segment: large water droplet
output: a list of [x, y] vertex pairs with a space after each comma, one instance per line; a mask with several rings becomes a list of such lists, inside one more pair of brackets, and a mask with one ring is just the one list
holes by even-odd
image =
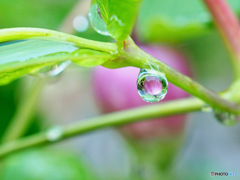
[[50, 141], [56, 141], [60, 139], [61, 139], [61, 138], [63, 134], [63, 130], [61, 126], [57, 126], [55, 127], [54, 127], [47, 131], [46, 136], [46, 138]]
[[216, 118], [218, 121], [219, 122], [224, 125], [227, 126], [233, 126], [239, 123], [239, 119], [236, 115], [229, 112], [226, 112], [216, 109], [214, 110], [214, 114]]
[[30, 73], [33, 75], [41, 77], [53, 77], [58, 75], [63, 72], [66, 68], [68, 66], [71, 64], [71, 60], [66, 60], [68, 61], [61, 62], [61, 63], [50, 66], [49, 66], [42, 68], [36, 72]]
[[106, 24], [102, 18], [97, 4], [95, 3], [93, 3], [90, 8], [89, 17], [91, 24], [95, 30], [99, 33], [103, 35], [109, 35], [109, 33], [108, 33]]
[[151, 70], [141, 69], [139, 75], [138, 74], [137, 86], [138, 92], [141, 97], [144, 101], [151, 102], [157, 102], [163, 99], [167, 93], [168, 87], [168, 82], [166, 78], [163, 73], [158, 72], [160, 71]]

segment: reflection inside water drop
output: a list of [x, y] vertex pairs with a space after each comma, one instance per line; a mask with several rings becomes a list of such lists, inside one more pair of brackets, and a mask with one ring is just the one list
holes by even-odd
[[97, 4], [95, 3], [93, 3], [90, 8], [89, 17], [92, 27], [99, 33], [103, 35], [109, 35], [109, 33], [108, 33], [106, 24], [102, 18], [102, 17]]
[[239, 116], [238, 118], [235, 114], [228, 112], [226, 112], [216, 109], [214, 110], [214, 114], [216, 118], [218, 121], [219, 122], [224, 125], [227, 126], [233, 126], [239, 123], [239, 119], [240, 121]]
[[162, 89], [162, 86], [161, 81], [159, 81], [158, 77], [154, 76], [147, 76], [146, 78], [145, 76], [145, 80], [144, 87], [146, 92], [151, 95], [156, 95], [160, 93], [161, 93]]
[[60, 139], [61, 139], [61, 138], [63, 134], [63, 130], [61, 126], [57, 126], [55, 127], [54, 127], [47, 131], [46, 136], [46, 138], [50, 141], [56, 141]]
[[163, 73], [157, 72], [159, 71], [151, 70], [141, 69], [139, 74], [138, 76], [137, 85], [137, 89], [139, 94], [144, 101], [151, 102], [157, 102], [161, 100], [166, 96], [168, 88], [168, 83], [166, 78]]

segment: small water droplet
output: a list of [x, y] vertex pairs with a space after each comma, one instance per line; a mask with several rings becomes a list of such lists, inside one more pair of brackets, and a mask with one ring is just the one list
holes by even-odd
[[47, 131], [46, 136], [49, 141], [56, 141], [60, 139], [61, 139], [61, 138], [63, 134], [63, 128], [61, 126], [58, 126], [54, 127]]
[[50, 66], [45, 67], [40, 69], [41, 70], [37, 70], [37, 71], [30, 74], [40, 77], [53, 77], [58, 75], [63, 72], [66, 68], [68, 66], [71, 64], [71, 60], [66, 60], [68, 61], [65, 61], [61, 63]]
[[224, 125], [227, 126], [233, 126], [237, 124], [238, 124], [239, 120], [239, 119], [236, 115], [229, 112], [226, 112], [216, 109], [214, 110], [214, 114], [216, 118], [218, 121], [219, 122]]
[[166, 96], [168, 88], [168, 82], [166, 78], [163, 73], [159, 73], [161, 72], [150, 69], [152, 70], [141, 69], [139, 75], [138, 74], [137, 86], [138, 92], [142, 99], [147, 102], [157, 102], [161, 100]]
[[102, 18], [102, 16], [100, 12], [97, 4], [95, 3], [93, 3], [90, 8], [89, 17], [92, 27], [99, 33], [103, 35], [109, 36], [109, 33], [108, 33], [106, 24]]
[[204, 104], [201, 109], [202, 112], [212, 112], [212, 107], [208, 104]]
[[76, 16], [73, 21], [73, 25], [74, 29], [78, 32], [83, 32], [87, 30], [89, 26], [89, 24], [88, 19], [84, 16], [78, 15], [80, 16]]

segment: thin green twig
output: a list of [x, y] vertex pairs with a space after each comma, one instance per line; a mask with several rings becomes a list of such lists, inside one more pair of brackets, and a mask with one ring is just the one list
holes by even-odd
[[[133, 66], [141, 68], [149, 68], [152, 66], [160, 71], [164, 71], [169, 81], [197, 97], [198, 97], [213, 106], [230, 112], [236, 113], [240, 112], [239, 106], [232, 102], [222, 98], [215, 93], [202, 86], [188, 77], [183, 75], [160, 61], [141, 50], [135, 45], [131, 39], [126, 40], [123, 50], [116, 51], [118, 48], [116, 44], [112, 43], [106, 43], [91, 41], [81, 38], [53, 31], [32, 28], [29, 33], [27, 28], [18, 32], [14, 33], [14, 29], [12, 29], [10, 34], [3, 30], [0, 30], [0, 41], [12, 40], [11, 35], [17, 35], [14, 40], [35, 37], [51, 37], [57, 40], [62, 40], [72, 42], [77, 46], [91, 48], [110, 53], [114, 51], [118, 54], [118, 58], [114, 61], [107, 63], [117, 67], [124, 66]], [[198, 110], [203, 106], [204, 102], [195, 98], [187, 99], [163, 103], [158, 105], [154, 105], [125, 111], [118, 112], [91, 119], [87, 121], [72, 124], [63, 128], [63, 133], [60, 139], [64, 139], [90, 131], [105, 127], [123, 125], [123, 124], [135, 122], [141, 120], [172, 115], [177, 114], [190, 112]], [[38, 134], [18, 140], [10, 142], [0, 146], [0, 158], [15, 151], [38, 145], [52, 143], [47, 137], [45, 132], [43, 132]], [[16, 30], [19, 31], [18, 27]]]
[[204, 103], [200, 100], [195, 98], [186, 98], [186, 99], [164, 102], [160, 104], [146, 106], [138, 108], [113, 113], [104, 115], [97, 117], [73, 123], [67, 126], [62, 127], [62, 133], [60, 137], [55, 141], [49, 140], [47, 136], [47, 132], [43, 132], [23, 138], [24, 139], [15, 140], [11, 142], [6, 143], [0, 146], [0, 159], [14, 152], [28, 148], [40, 145], [49, 144], [72, 137], [78, 135], [102, 128], [125, 125], [125, 124], [130, 123], [136, 122], [142, 120], [157, 118], [167, 116], [178, 114], [186, 113], [200, 110]]
[[221, 97], [216, 93], [212, 91], [198, 83], [194, 81], [190, 78], [182, 74], [176, 70], [167, 65], [150, 55], [140, 49], [135, 45], [131, 39], [128, 39], [127, 45], [124, 50], [122, 54], [123, 54], [123, 61], [126, 61], [129, 65], [141, 68], [150, 68], [154, 67], [156, 70], [163, 71], [170, 82], [186, 91], [187, 92], [201, 99], [210, 105], [216, 108], [218, 108], [229, 112], [236, 113], [240, 113], [240, 108], [237, 103], [228, 100]]
[[224, 99], [214, 92], [208, 89], [172, 68], [153, 57], [138, 48], [130, 38], [124, 42], [124, 48], [120, 50], [116, 43], [107, 43], [94, 41], [63, 33], [55, 31], [37, 28], [12, 28], [8, 29], [4, 29], [0, 30], [0, 42], [12, 40], [16, 40], [36, 37], [39, 38], [51, 38], [55, 40], [59, 40], [72, 43], [79, 47], [83, 47], [97, 50], [107, 52], [111, 54], [115, 53], [115, 60], [111, 63], [115, 64], [115, 68], [118, 68], [122, 66], [132, 66], [142, 68], [149, 68], [154, 65], [156, 66], [158, 70], [164, 71], [169, 81], [179, 87], [193, 95], [203, 100], [207, 103], [215, 107], [229, 112], [236, 113], [240, 113], [240, 107], [236, 104], [230, 101]]
[[108, 43], [95, 41], [87, 39], [72, 35], [52, 30], [37, 28], [8, 28], [6, 29], [1, 29], [0, 32], [0, 43], [3, 42], [16, 40], [20, 40], [32, 38], [39, 38], [43, 39], [44, 38], [49, 40], [50, 39], [60, 41], [69, 42], [73, 44], [78, 47], [81, 47], [90, 49], [99, 50], [104, 52], [113, 53], [117, 51], [117, 45], [114, 43]]

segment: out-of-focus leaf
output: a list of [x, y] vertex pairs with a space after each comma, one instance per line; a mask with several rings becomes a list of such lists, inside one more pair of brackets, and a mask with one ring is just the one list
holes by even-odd
[[111, 55], [107, 53], [83, 48], [79, 48], [69, 43], [64, 42], [60, 42], [45, 40], [39, 40], [31, 39], [33, 40], [18, 41], [7, 43], [0, 44], [0, 85], [6, 84], [26, 74], [36, 72], [42, 68], [57, 64], [67, 60], [72, 60], [72, 62], [85, 67], [91, 67], [99, 65], [110, 59]]
[[10, 1], [6, 0], [0, 0], [0, 28], [21, 27], [39, 27], [44, 28], [57, 29], [62, 22], [66, 15], [70, 10], [77, 2], [79, 0], [54, 0], [48, 1], [50, 0], [12, 0]]
[[53, 150], [45, 149], [40, 149], [36, 150], [30, 150], [15, 154], [5, 159], [1, 163], [0, 179], [3, 180], [91, 180], [95, 179], [94, 176], [86, 164], [80, 158], [75, 155], [71, 153]]
[[126, 39], [129, 34], [131, 33], [137, 14], [139, 5], [141, 1], [142, 0], [123, 0], [119, 1], [113, 0], [97, 0], [92, 2], [94, 6], [94, 2], [97, 2], [100, 11], [103, 19], [105, 21], [108, 33], [115, 39], [120, 41]]
[[[182, 41], [206, 34], [212, 27], [212, 19], [205, 6], [202, 1], [198, 0], [190, 0], [192, 1], [184, 0], [166, 0], [168, 1], [160, 0], [144, 0], [141, 7], [139, 15], [139, 19], [137, 24], [138, 36], [141, 40], [145, 41], [158, 42], [168, 42], [173, 43]], [[240, 0], [229, 0], [230, 6], [231, 4], [235, 11], [240, 11]]]

